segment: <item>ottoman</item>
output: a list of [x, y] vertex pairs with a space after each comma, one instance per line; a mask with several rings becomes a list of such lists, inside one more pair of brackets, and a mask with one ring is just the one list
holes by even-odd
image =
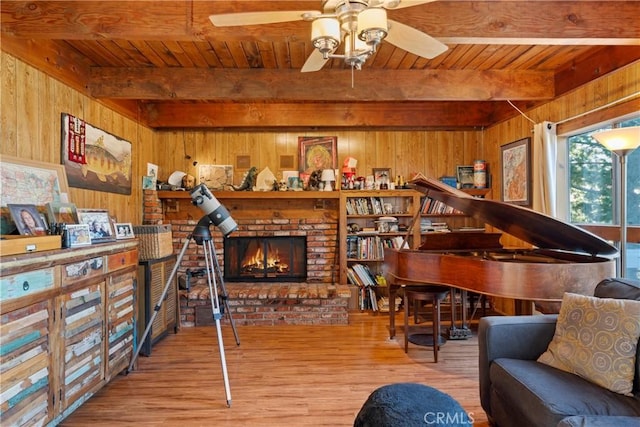
[[408, 427], [431, 426], [463, 426], [467, 427], [473, 425], [473, 418], [468, 415], [457, 401], [447, 394], [431, 387], [415, 383], [397, 383], [383, 386], [375, 390], [368, 398], [360, 410], [354, 422], [354, 427]]

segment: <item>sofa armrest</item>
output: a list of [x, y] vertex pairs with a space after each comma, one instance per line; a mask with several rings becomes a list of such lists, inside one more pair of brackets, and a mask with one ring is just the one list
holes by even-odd
[[507, 358], [527, 360], [536, 360], [547, 348], [553, 337], [555, 330], [557, 315], [508, 316], [488, 316], [480, 319], [478, 333], [479, 355], [479, 381], [481, 405], [490, 417], [490, 394], [491, 384], [489, 374], [490, 363], [494, 360], [500, 358]]

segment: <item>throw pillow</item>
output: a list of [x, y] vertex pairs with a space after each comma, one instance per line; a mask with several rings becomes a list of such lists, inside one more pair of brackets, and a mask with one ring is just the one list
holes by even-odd
[[640, 333], [640, 301], [593, 297], [569, 293], [565, 293], [561, 305], [554, 336], [546, 351], [539, 357], [538, 361], [564, 371], [573, 373], [607, 389], [620, 394], [631, 395], [634, 375], [636, 350]]

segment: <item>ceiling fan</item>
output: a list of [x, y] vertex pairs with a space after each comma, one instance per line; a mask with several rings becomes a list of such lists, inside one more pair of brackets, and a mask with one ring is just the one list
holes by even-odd
[[[342, 58], [349, 67], [359, 70], [368, 58], [375, 53], [379, 44], [384, 40], [406, 51], [425, 58], [434, 58], [448, 49], [446, 45], [426, 34], [414, 28], [387, 18], [385, 10], [404, 8], [431, 2], [436, 0], [323, 0], [322, 11], [281, 11], [236, 13], [211, 15], [210, 19], [214, 26], [220, 27], [267, 24], [302, 20], [312, 22], [311, 40], [315, 48], [302, 67], [301, 72], [312, 72], [320, 70], [330, 58]], [[342, 54], [335, 54], [341, 44], [345, 45]]]

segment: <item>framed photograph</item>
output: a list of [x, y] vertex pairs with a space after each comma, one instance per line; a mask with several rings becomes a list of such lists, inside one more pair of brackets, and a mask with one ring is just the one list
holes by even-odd
[[77, 224], [78, 222], [77, 212], [75, 204], [69, 203], [50, 202], [46, 205], [48, 214], [49, 222], [52, 224], [56, 223], [59, 224], [65, 223], [66, 224]]
[[311, 174], [316, 171], [327, 169], [337, 169], [337, 137], [333, 136], [331, 137], [298, 137], [299, 160], [298, 169], [302, 180], [307, 182]]
[[68, 234], [69, 243], [70, 247], [73, 247], [90, 245], [92, 242], [90, 235], [89, 225], [84, 224], [69, 224], [65, 227]]
[[510, 203], [525, 206], [529, 206], [531, 202], [531, 138], [527, 137], [502, 146], [501, 148], [502, 194], [502, 201]]
[[9, 204], [8, 207], [12, 218], [18, 231], [22, 235], [39, 236], [48, 234], [47, 233], [48, 226], [35, 205], [27, 204]]
[[391, 181], [391, 168], [373, 168], [372, 170], [374, 181], [376, 187], [380, 188], [380, 184], [384, 183], [388, 185]]
[[92, 209], [78, 209], [77, 212], [79, 223], [88, 225], [91, 243], [97, 243], [115, 240], [115, 235], [113, 230], [108, 210]]
[[120, 240], [121, 239], [130, 239], [135, 237], [131, 223], [115, 223], [114, 226], [115, 227], [116, 239]]
[[460, 188], [473, 188], [474, 184], [474, 169], [473, 165], [456, 166], [456, 175], [457, 181], [460, 185]]
[[49, 163], [22, 159], [4, 155], [0, 155], [0, 187], [2, 191], [1, 206], [5, 207], [9, 204], [29, 204], [43, 206], [49, 202], [68, 202], [68, 194], [69, 190], [66, 173], [63, 166]]

